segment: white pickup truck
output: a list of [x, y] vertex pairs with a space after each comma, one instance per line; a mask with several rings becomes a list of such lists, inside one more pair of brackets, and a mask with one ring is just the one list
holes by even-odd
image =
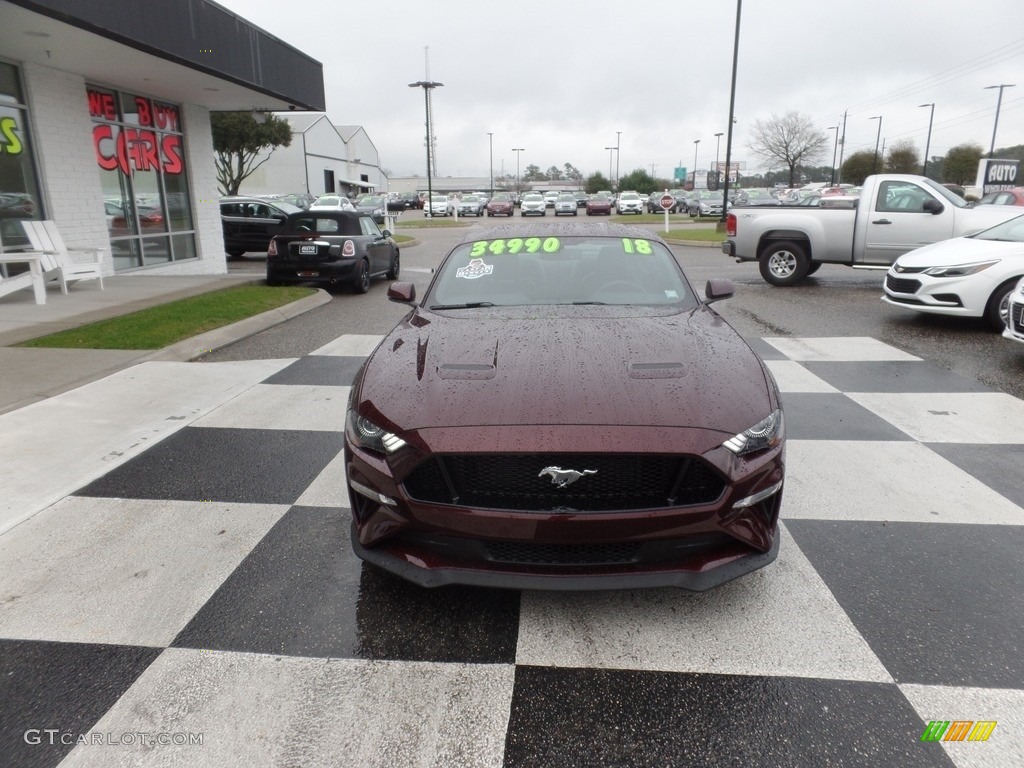
[[860, 268], [886, 269], [901, 255], [918, 247], [982, 230], [1020, 214], [1016, 206], [989, 206], [977, 209], [940, 184], [922, 176], [882, 174], [868, 177], [863, 184], [859, 199], [854, 209], [797, 206], [733, 208], [727, 216], [727, 240], [722, 243], [722, 252], [738, 261], [758, 261], [763, 279], [774, 286], [792, 286], [813, 273], [824, 263], [842, 264]]

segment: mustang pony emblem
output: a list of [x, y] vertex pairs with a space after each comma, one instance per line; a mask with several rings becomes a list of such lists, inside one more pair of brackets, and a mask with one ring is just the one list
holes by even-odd
[[548, 466], [541, 470], [537, 477], [549, 476], [553, 484], [561, 488], [563, 488], [575, 482], [583, 476], [588, 475], [596, 474], [598, 470], [588, 470], [578, 471], [570, 469], [564, 470], [556, 466]]

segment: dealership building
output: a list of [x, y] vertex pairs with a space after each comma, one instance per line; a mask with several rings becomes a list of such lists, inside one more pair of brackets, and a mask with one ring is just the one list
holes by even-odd
[[0, 250], [9, 251], [25, 247], [22, 219], [53, 220], [68, 244], [104, 248], [104, 273], [215, 274], [226, 270], [210, 122], [210, 111], [324, 111], [325, 103], [322, 64], [209, 0], [162, 0], [153, 3], [128, 0], [0, 0], [0, 221]]

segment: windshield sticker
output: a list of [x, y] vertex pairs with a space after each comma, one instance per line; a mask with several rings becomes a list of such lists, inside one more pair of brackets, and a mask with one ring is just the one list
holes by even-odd
[[634, 239], [624, 238], [622, 240], [625, 253], [629, 254], [636, 253], [647, 255], [652, 254], [652, 249], [649, 241], [642, 239]]
[[493, 255], [500, 255], [504, 253], [517, 254], [523, 252], [532, 254], [541, 251], [548, 253], [557, 253], [561, 248], [561, 242], [558, 238], [552, 237], [543, 239], [536, 237], [529, 238], [516, 238], [487, 241], [475, 241], [470, 254], [473, 257], [479, 257], [489, 253]]
[[476, 279], [493, 273], [493, 265], [485, 264], [480, 258], [473, 258], [467, 266], [459, 268], [456, 272], [456, 278]]

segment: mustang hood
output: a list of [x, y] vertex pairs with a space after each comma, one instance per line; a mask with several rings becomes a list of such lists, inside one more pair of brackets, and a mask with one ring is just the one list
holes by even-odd
[[[558, 307], [559, 317], [550, 317], [550, 308], [519, 307], [437, 312], [413, 311], [380, 345], [365, 367], [356, 403], [363, 414], [379, 413], [399, 430], [463, 426], [542, 425], [646, 425], [708, 428], [735, 434], [762, 420], [772, 410], [769, 389], [758, 358], [728, 324], [706, 308], [683, 312], [667, 312], [634, 307]], [[376, 392], [378, 399], [367, 403], [360, 392]]]

